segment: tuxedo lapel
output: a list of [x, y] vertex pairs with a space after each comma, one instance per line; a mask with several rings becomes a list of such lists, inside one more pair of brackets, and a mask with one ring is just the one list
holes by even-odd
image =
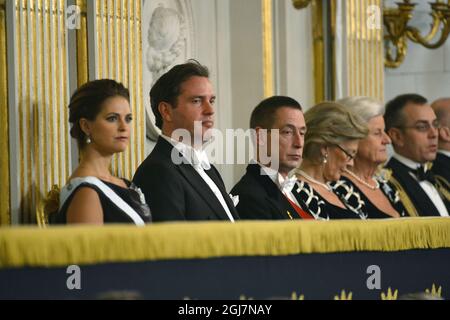
[[258, 182], [266, 191], [268, 196], [268, 200], [278, 209], [280, 213], [288, 219], [291, 219], [291, 217], [296, 217], [296, 210], [291, 206], [289, 202], [277, 186], [271, 179], [268, 175], [261, 174], [261, 169], [260, 165], [256, 164], [248, 164], [247, 170]]
[[205, 170], [205, 172], [213, 181], [216, 185], [220, 191], [230, 211], [234, 218], [238, 218], [238, 215], [236, 210], [234, 204], [231, 199], [225, 188], [224, 184], [216, 168], [212, 165], [210, 170]]
[[[155, 147], [160, 151], [157, 153], [163, 155], [163, 161], [169, 161], [173, 163], [175, 167], [186, 180], [207, 204], [218, 217], [223, 220], [229, 220], [229, 218], [218, 199], [208, 185], [199, 174], [192, 166], [186, 158], [177, 150], [176, 151], [178, 157], [182, 158], [183, 163], [179, 164], [175, 164], [172, 160], [172, 153], [174, 149], [173, 145], [160, 136]], [[221, 189], [218, 184], [219, 191]], [[232, 213], [235, 212], [230, 210]]]
[[410, 169], [394, 158], [392, 158], [385, 167], [392, 169], [392, 174], [394, 178], [396, 178], [405, 190], [414, 205], [421, 216], [440, 216], [439, 212], [423, 189], [421, 187], [418, 181], [415, 180], [410, 174]]
[[203, 199], [214, 212], [217, 216], [223, 220], [228, 220], [230, 219], [220, 203], [219, 200], [205, 181], [195, 169], [189, 164], [182, 164], [177, 166], [181, 173], [186, 179], [192, 187]]
[[440, 153], [437, 153], [437, 156], [433, 164], [432, 170], [435, 174], [440, 176], [444, 178], [448, 182], [450, 182], [450, 157]]
[[448, 212], [450, 213], [450, 157], [447, 156], [441, 153], [437, 153], [437, 156], [433, 164], [432, 169], [435, 175], [436, 181], [436, 187], [441, 194], [445, 204]]
[[177, 167], [180, 172], [197, 192], [205, 201], [208, 205], [214, 212], [217, 216], [223, 220], [230, 220], [227, 214], [219, 201], [216, 196], [208, 185], [194, 168], [189, 164], [182, 164], [177, 166]]

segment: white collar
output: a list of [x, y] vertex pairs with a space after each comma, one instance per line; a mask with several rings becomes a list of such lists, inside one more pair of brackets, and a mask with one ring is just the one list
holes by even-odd
[[400, 162], [411, 169], [415, 170], [419, 168], [422, 164], [414, 161], [403, 156], [398, 154], [399, 153], [394, 153], [393, 157], [397, 159]]
[[277, 186], [282, 192], [290, 192], [295, 184], [297, 180], [296, 175], [291, 173], [293, 173], [293, 171], [285, 178], [277, 171], [269, 167], [265, 166], [253, 159], [249, 161], [251, 162], [250, 163], [258, 164], [259, 165], [261, 169]]
[[279, 172], [275, 170], [262, 164], [255, 160], [251, 160], [250, 162], [256, 164], [258, 164], [260, 167], [261, 171], [264, 171], [260, 174], [264, 174], [267, 175], [278, 187], [279, 185], [278, 181], [280, 180], [279, 176], [282, 176], [278, 173]]
[[441, 149], [437, 151], [439, 152], [437, 153], [440, 153], [448, 157], [450, 157], [450, 151]]
[[163, 138], [171, 144], [185, 157], [194, 168], [199, 169], [209, 170], [211, 167], [209, 160], [205, 151], [203, 148], [198, 150], [184, 143], [175, 140], [161, 133], [161, 137]]

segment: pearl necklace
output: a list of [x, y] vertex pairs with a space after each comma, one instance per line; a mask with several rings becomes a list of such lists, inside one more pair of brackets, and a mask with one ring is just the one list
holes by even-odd
[[377, 180], [372, 177], [372, 180], [375, 181], [375, 186], [373, 186], [368, 183], [351, 171], [347, 169], [345, 171], [362, 184], [372, 190], [375, 190], [379, 188], [380, 186]]
[[324, 188], [329, 191], [333, 191], [332, 190], [331, 186], [326, 183], [323, 183], [315, 179], [302, 170], [298, 170], [297, 173], [304, 177], [306, 179], [318, 185], [323, 187]]

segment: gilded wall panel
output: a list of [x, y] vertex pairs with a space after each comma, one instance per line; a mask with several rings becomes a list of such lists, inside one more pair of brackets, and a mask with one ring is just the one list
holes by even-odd
[[[10, 224], [10, 200], [9, 155], [9, 137], [8, 130], [9, 132], [8, 120], [9, 114], [8, 110], [7, 87], [7, 69], [3, 67], [0, 70], [0, 137], [1, 135], [0, 144], [0, 184], [1, 188], [0, 195], [0, 226]], [[5, 0], [0, 0], [0, 65], [2, 66], [6, 66], [7, 55], [6, 38], [6, 13]]]
[[263, 56], [263, 75], [264, 97], [269, 97], [274, 95], [274, 81], [273, 58], [273, 9], [272, 0], [262, 0], [262, 18]]
[[131, 179], [137, 167], [142, 161], [144, 157], [145, 127], [145, 109], [143, 101], [142, 82], [142, 68], [141, 13], [141, 0], [109, 0], [107, 1], [95, 1], [95, 20], [93, 24], [95, 28], [94, 44], [88, 44], [95, 46], [94, 55], [94, 66], [95, 74], [89, 78], [111, 78], [123, 83], [130, 91], [130, 103], [134, 119], [129, 148], [123, 153], [114, 157], [112, 168], [114, 174]]
[[370, 17], [370, 15], [376, 13], [369, 8], [381, 8], [382, 4], [382, 0], [348, 0], [346, 3], [347, 56], [348, 92], [347, 94], [352, 96], [363, 95], [373, 97], [383, 101], [384, 97], [384, 75], [383, 52], [383, 46], [382, 37], [383, 31], [381, 27], [372, 23], [376, 21], [377, 17]]
[[46, 194], [54, 184], [63, 185], [71, 170], [68, 116], [67, 107], [69, 96], [67, 34], [65, 12], [67, 5], [64, 0], [16, 0], [8, 5], [13, 5], [14, 21], [6, 27], [11, 29], [8, 45], [12, 46], [9, 51], [8, 63], [10, 75], [8, 85], [13, 88], [10, 92], [14, 97], [9, 96], [9, 121], [10, 135], [16, 143], [10, 145], [10, 164], [15, 163], [11, 166], [10, 177], [17, 182], [12, 185], [11, 192], [15, 195], [11, 202], [11, 217], [14, 223], [34, 223], [36, 211]]

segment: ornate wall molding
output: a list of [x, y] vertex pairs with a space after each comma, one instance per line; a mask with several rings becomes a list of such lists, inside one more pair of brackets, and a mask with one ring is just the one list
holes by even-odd
[[146, 133], [147, 137], [155, 142], [161, 131], [154, 125], [154, 118], [149, 99], [149, 91], [156, 80], [163, 74], [176, 64], [184, 62], [195, 55], [194, 48], [194, 42], [195, 32], [191, 4], [189, 0], [169, 0], [159, 1], [143, 0], [142, 20], [143, 66], [143, 81], [144, 103], [146, 111], [146, 122], [147, 126]]

